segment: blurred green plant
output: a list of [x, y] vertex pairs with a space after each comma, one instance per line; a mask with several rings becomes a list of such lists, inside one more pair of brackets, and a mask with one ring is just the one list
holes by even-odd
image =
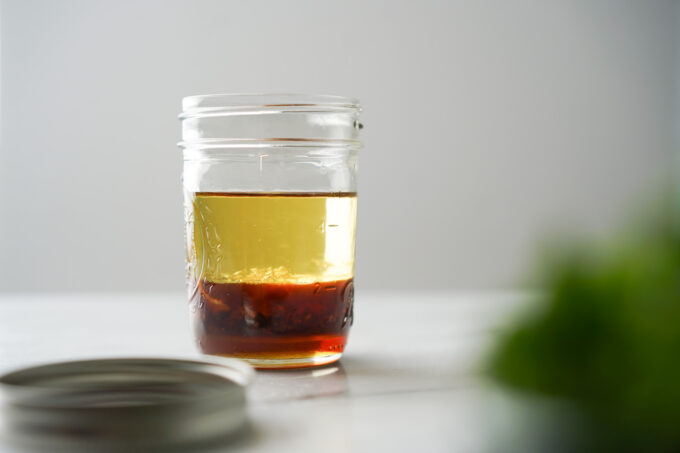
[[496, 381], [513, 389], [564, 401], [576, 410], [581, 428], [577, 451], [656, 452], [680, 452], [680, 235], [671, 214], [673, 204], [663, 203], [652, 212], [648, 212], [611, 245], [573, 244], [566, 249], [562, 246], [542, 267], [540, 281], [545, 292], [535, 312], [521, 320], [504, 335], [491, 357], [489, 372]]

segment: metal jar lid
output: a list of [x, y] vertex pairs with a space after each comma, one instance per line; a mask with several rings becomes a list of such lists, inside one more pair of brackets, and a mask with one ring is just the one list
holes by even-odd
[[242, 360], [215, 357], [195, 359], [127, 358], [63, 362], [23, 369], [0, 376], [0, 405], [3, 436], [15, 443], [29, 448], [70, 451], [155, 451], [213, 443], [231, 436], [244, 427], [246, 421], [245, 388], [253, 380], [254, 370]]

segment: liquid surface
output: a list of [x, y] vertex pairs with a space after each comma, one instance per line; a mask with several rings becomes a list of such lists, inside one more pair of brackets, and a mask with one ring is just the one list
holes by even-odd
[[257, 366], [266, 367], [314, 365], [336, 360], [344, 349], [349, 328], [353, 320], [353, 286], [356, 194], [255, 194], [195, 193], [188, 198], [188, 273], [194, 330], [200, 349], [205, 353], [241, 357]]

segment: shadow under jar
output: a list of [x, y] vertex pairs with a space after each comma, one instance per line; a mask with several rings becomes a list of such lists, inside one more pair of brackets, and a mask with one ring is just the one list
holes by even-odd
[[241, 358], [260, 368], [281, 368], [323, 365], [338, 360], [344, 350], [353, 319], [357, 152], [361, 146], [358, 100], [334, 96], [279, 94], [228, 94], [187, 97], [183, 99], [182, 134], [187, 260], [187, 276], [193, 328], [199, 348], [203, 353]]

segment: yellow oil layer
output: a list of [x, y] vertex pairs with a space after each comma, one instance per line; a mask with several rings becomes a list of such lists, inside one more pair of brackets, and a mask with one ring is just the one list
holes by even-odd
[[355, 236], [356, 198], [355, 194], [257, 194], [197, 193], [188, 196], [188, 257], [190, 277], [218, 283], [307, 283], [339, 280], [353, 277]]

